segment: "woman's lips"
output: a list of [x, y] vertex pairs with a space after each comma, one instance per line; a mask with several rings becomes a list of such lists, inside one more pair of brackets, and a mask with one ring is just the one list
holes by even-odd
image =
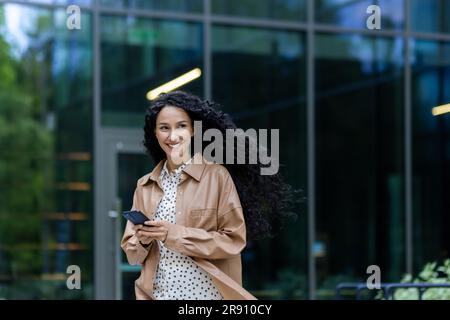
[[176, 143], [178, 144], [166, 144], [168, 147], [173, 149], [181, 145], [181, 143]]

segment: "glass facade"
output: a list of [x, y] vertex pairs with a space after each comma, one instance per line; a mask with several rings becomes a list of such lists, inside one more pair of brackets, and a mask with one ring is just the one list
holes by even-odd
[[448, 14], [450, 10], [450, 2], [445, 0], [411, 0], [411, 6], [412, 8], [411, 13], [411, 17], [412, 29], [417, 32], [438, 33], [444, 33], [448, 34], [450, 31], [450, 21], [448, 18]]
[[[162, 84], [203, 65], [202, 53], [203, 41], [201, 24], [172, 20], [150, 19], [141, 19], [118, 16], [101, 16], [101, 48], [102, 106], [102, 126], [142, 126], [142, 111], [147, 102], [146, 95], [150, 88], [155, 88]], [[199, 95], [203, 95], [203, 86], [201, 81], [197, 80], [186, 85], [185, 89]], [[127, 79], [126, 83], [122, 79]]]
[[119, 8], [142, 9], [149, 10], [168, 11], [177, 12], [194, 13], [198, 13], [203, 11], [203, 0], [167, 0], [163, 1], [159, 0], [100, 0], [100, 5], [106, 8]]
[[[376, 5], [380, 7], [381, 27], [383, 30], [398, 29], [403, 29], [405, 21], [404, 16], [404, 10], [405, 0], [356, 0], [318, 0], [313, 2], [315, 3], [315, 18], [317, 23], [343, 27], [345, 28], [366, 29], [366, 22], [369, 16], [373, 11], [367, 9], [372, 5]], [[368, 15], [367, 11], [371, 12]]]
[[[221, 104], [226, 112], [230, 113], [239, 128], [247, 129], [252, 128], [280, 129], [280, 155], [287, 170], [281, 172], [289, 178], [289, 182], [297, 188], [305, 185], [306, 163], [304, 159], [306, 139], [306, 84], [305, 73], [306, 65], [304, 32], [291, 32], [258, 28], [238, 27], [226, 25], [214, 25], [212, 29], [212, 93], [214, 100]], [[262, 242], [249, 242], [243, 259], [244, 279], [247, 288], [254, 288], [254, 293], [263, 298], [305, 298], [307, 294], [307, 281], [306, 218], [303, 214], [296, 222], [290, 223], [284, 231], [273, 240], [266, 240]], [[272, 252], [287, 252], [279, 259], [274, 259]], [[255, 273], [256, 268], [262, 272]]]
[[[133, 154], [119, 153], [118, 158], [118, 175], [119, 173], [117, 193], [122, 201], [121, 205], [124, 210], [127, 210], [132, 207], [133, 198], [130, 194], [129, 186], [134, 186], [137, 180], [142, 176], [142, 172], [145, 172], [149, 170], [149, 159], [147, 155], [139, 154]], [[135, 300], [134, 291], [134, 281], [139, 277], [140, 271], [140, 266], [129, 266], [125, 253], [122, 250], [121, 255], [121, 270], [122, 284], [121, 288], [122, 296], [121, 298], [127, 300]], [[125, 226], [126, 220], [120, 220], [120, 230], [124, 230]]]
[[404, 197], [403, 116], [404, 111], [403, 90], [402, 40], [397, 38], [366, 37], [346, 34], [316, 34], [316, 99], [316, 186], [316, 241], [322, 250], [316, 255], [318, 290], [318, 296], [333, 297], [336, 285], [341, 282], [354, 282], [364, 279], [368, 265], [378, 265], [383, 271], [383, 280], [392, 282], [399, 278], [405, 269], [405, 247], [404, 242], [405, 226], [403, 201]]
[[450, 205], [448, 196], [450, 176], [449, 168], [450, 152], [450, 120], [448, 115], [434, 116], [429, 112], [429, 105], [442, 105], [450, 102], [450, 88], [448, 84], [450, 77], [450, 42], [413, 39], [410, 43], [414, 49], [412, 53], [414, 62], [412, 72], [413, 111], [412, 121], [414, 129], [413, 134], [413, 191], [414, 261], [414, 268], [418, 269], [428, 261], [448, 258], [450, 249], [450, 240], [447, 229], [450, 224], [448, 212]]
[[[66, 28], [66, 12], [62, 9], [52, 9], [12, 4], [0, 4], [0, 56], [0, 68], [3, 72], [0, 88], [0, 146], [2, 150], [0, 164], [0, 187], [1, 191], [0, 212], [0, 297], [8, 299], [93, 299], [93, 215], [92, 176], [93, 172], [92, 83], [92, 19], [90, 13], [83, 13], [81, 19], [84, 29], [73, 34]], [[68, 291], [65, 285], [68, 265], [78, 265], [83, 273], [83, 290]]]
[[211, 10], [213, 14], [237, 17], [259, 18], [287, 20], [292, 21], [300, 21], [305, 20], [306, 14], [305, 10], [306, 6], [305, 0], [249, 0], [245, 1], [235, 0], [213, 0], [211, 3]]
[[[449, 217], [450, 114], [434, 116], [430, 109], [450, 102], [450, 33], [449, 26], [450, 6], [447, 0], [238, 0], [79, 0], [44, 0], [0, 1], [0, 204], [0, 299], [78, 299], [111, 298], [101, 284], [114, 282], [122, 293], [115, 298], [134, 299], [133, 284], [140, 270], [128, 265], [120, 251], [117, 270], [108, 265], [98, 272], [97, 249], [110, 256], [119, 243], [108, 232], [115, 226], [98, 222], [110, 209], [99, 210], [99, 202], [109, 209], [114, 202], [100, 186], [109, 184], [125, 210], [131, 206], [131, 190], [137, 178], [150, 171], [154, 164], [142, 153], [142, 146], [126, 151], [127, 144], [110, 139], [113, 134], [140, 142], [148, 91], [194, 69], [201, 69], [201, 76], [180, 89], [220, 102], [222, 109], [231, 114], [240, 128], [280, 129], [280, 171], [294, 187], [305, 189], [306, 205], [298, 205], [299, 218], [287, 224], [275, 238], [249, 243], [243, 253], [244, 287], [261, 299], [333, 299], [337, 283], [366, 281], [368, 265], [379, 265], [383, 282], [399, 281], [404, 272], [418, 272], [426, 262], [450, 257]], [[81, 30], [68, 30], [66, 7], [70, 4], [81, 5]], [[366, 30], [367, 6], [374, 4], [381, 8], [381, 30]], [[67, 290], [67, 266], [78, 265], [82, 273], [82, 290]], [[109, 148], [114, 148], [117, 158], [106, 163]], [[115, 277], [98, 283], [103, 271]], [[99, 239], [108, 243], [99, 249]]]

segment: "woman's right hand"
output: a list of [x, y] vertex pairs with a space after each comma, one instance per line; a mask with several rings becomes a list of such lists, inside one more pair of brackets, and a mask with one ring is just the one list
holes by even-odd
[[153, 239], [150, 235], [151, 227], [146, 226], [142, 225], [135, 225], [134, 224], [133, 229], [135, 232], [135, 234], [142, 245], [146, 246], [150, 244]]

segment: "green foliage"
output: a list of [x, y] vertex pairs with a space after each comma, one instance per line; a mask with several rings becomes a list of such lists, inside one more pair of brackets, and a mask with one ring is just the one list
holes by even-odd
[[9, 55], [10, 49], [5, 41], [0, 36], [0, 92], [0, 236], [0, 260], [9, 262], [0, 264], [0, 274], [9, 275], [16, 278], [23, 274], [30, 274], [40, 272], [42, 254], [41, 250], [42, 212], [48, 212], [50, 206], [49, 197], [52, 166], [51, 158], [53, 151], [52, 134], [42, 125], [41, 120], [34, 110], [36, 109], [32, 95], [23, 88], [17, 79], [20, 71], [20, 64]]
[[[426, 264], [423, 269], [415, 279], [411, 274], [407, 274], [402, 278], [401, 283], [417, 283], [440, 284], [450, 284], [450, 259], [446, 259], [440, 266], [437, 262], [431, 262]], [[450, 300], [450, 288], [430, 288], [425, 291], [422, 297], [423, 300]], [[419, 300], [418, 288], [400, 288], [395, 290], [394, 297], [395, 300]], [[384, 297], [381, 291], [375, 299], [381, 299]]]

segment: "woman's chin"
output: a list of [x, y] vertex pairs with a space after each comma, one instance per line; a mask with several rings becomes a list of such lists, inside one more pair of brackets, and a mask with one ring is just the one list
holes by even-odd
[[177, 148], [171, 149], [170, 152], [166, 152], [166, 156], [172, 160], [172, 162], [180, 164], [184, 161], [189, 154], [189, 151], [178, 147]]

